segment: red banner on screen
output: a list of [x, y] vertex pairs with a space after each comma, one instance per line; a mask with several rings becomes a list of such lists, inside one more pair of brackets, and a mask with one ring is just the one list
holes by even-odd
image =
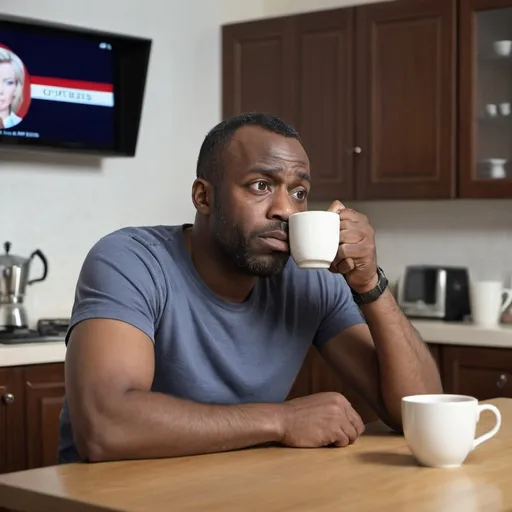
[[114, 107], [114, 98], [113, 85], [111, 84], [57, 78], [33, 76], [30, 77], [31, 87], [31, 96], [32, 100], [42, 100], [108, 107]]

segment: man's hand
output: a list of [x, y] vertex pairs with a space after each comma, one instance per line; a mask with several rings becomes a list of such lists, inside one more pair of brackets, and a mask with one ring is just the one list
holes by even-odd
[[366, 216], [344, 206], [341, 202], [335, 200], [327, 210], [340, 214], [340, 243], [337, 255], [330, 267], [330, 272], [344, 274], [347, 282], [352, 289], [359, 293], [364, 293], [374, 288], [378, 281], [374, 230], [370, 225]]
[[284, 434], [281, 443], [287, 446], [302, 448], [311, 448], [332, 445], [339, 447], [344, 447], [355, 442], [364, 430], [364, 425], [358, 413], [353, 409], [351, 405], [341, 394], [333, 392], [326, 392], [298, 398], [285, 402], [285, 410], [283, 430]]

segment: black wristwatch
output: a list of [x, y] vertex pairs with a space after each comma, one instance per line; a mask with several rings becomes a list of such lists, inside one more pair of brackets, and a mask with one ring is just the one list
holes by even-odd
[[352, 290], [353, 299], [357, 305], [364, 305], [373, 302], [379, 298], [386, 289], [389, 283], [383, 271], [380, 267], [377, 267], [377, 271], [378, 281], [376, 286], [371, 290], [365, 293], [360, 294]]

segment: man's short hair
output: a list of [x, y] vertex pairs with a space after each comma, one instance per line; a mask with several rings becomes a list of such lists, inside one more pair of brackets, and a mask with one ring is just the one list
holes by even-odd
[[241, 114], [227, 119], [215, 126], [206, 136], [200, 149], [197, 165], [196, 174], [197, 178], [207, 180], [215, 186], [219, 185], [223, 174], [224, 162], [224, 153], [228, 146], [233, 136], [239, 128], [249, 125], [257, 126], [282, 136], [294, 138], [300, 142], [301, 140], [297, 131], [291, 126], [275, 115], [261, 112], [250, 112]]

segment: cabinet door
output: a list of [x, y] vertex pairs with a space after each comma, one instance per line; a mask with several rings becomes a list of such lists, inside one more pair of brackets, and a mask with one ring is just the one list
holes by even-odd
[[332, 391], [340, 393], [344, 395], [361, 417], [365, 423], [378, 420], [378, 416], [368, 404], [336, 374], [332, 368], [315, 348], [311, 348], [311, 386], [310, 393], [328, 392]]
[[26, 418], [27, 434], [26, 439], [28, 469], [58, 464], [59, 417], [65, 394], [64, 365], [60, 363], [27, 366], [24, 371], [26, 406]]
[[9, 368], [0, 368], [0, 473], [5, 473], [13, 471], [19, 471], [25, 469], [24, 423], [24, 402], [21, 370], [17, 367]]
[[286, 121], [293, 124], [295, 120], [293, 108], [294, 103], [295, 61], [296, 54], [294, 50], [293, 23], [292, 18], [280, 18], [223, 26], [223, 85], [223, 118], [249, 111], [264, 111], [280, 116]]
[[466, 198], [512, 198], [512, 52], [512, 0], [461, 0], [460, 27], [460, 102], [459, 111], [460, 133], [460, 170], [459, 175], [460, 196]]
[[443, 346], [442, 367], [444, 390], [447, 393], [463, 394], [473, 396], [480, 400], [502, 397], [512, 398], [512, 349], [506, 349], [465, 347]]
[[297, 86], [297, 125], [310, 160], [312, 171], [312, 185], [310, 199], [331, 201], [337, 199], [343, 200], [354, 199], [353, 164], [353, 27], [354, 9], [348, 8], [300, 15], [296, 19], [296, 25], [298, 74], [295, 81]]
[[456, 0], [398, 0], [358, 7], [356, 11], [356, 145], [359, 149], [356, 158], [356, 186], [358, 199], [417, 199], [450, 198], [455, 196], [456, 107]]

